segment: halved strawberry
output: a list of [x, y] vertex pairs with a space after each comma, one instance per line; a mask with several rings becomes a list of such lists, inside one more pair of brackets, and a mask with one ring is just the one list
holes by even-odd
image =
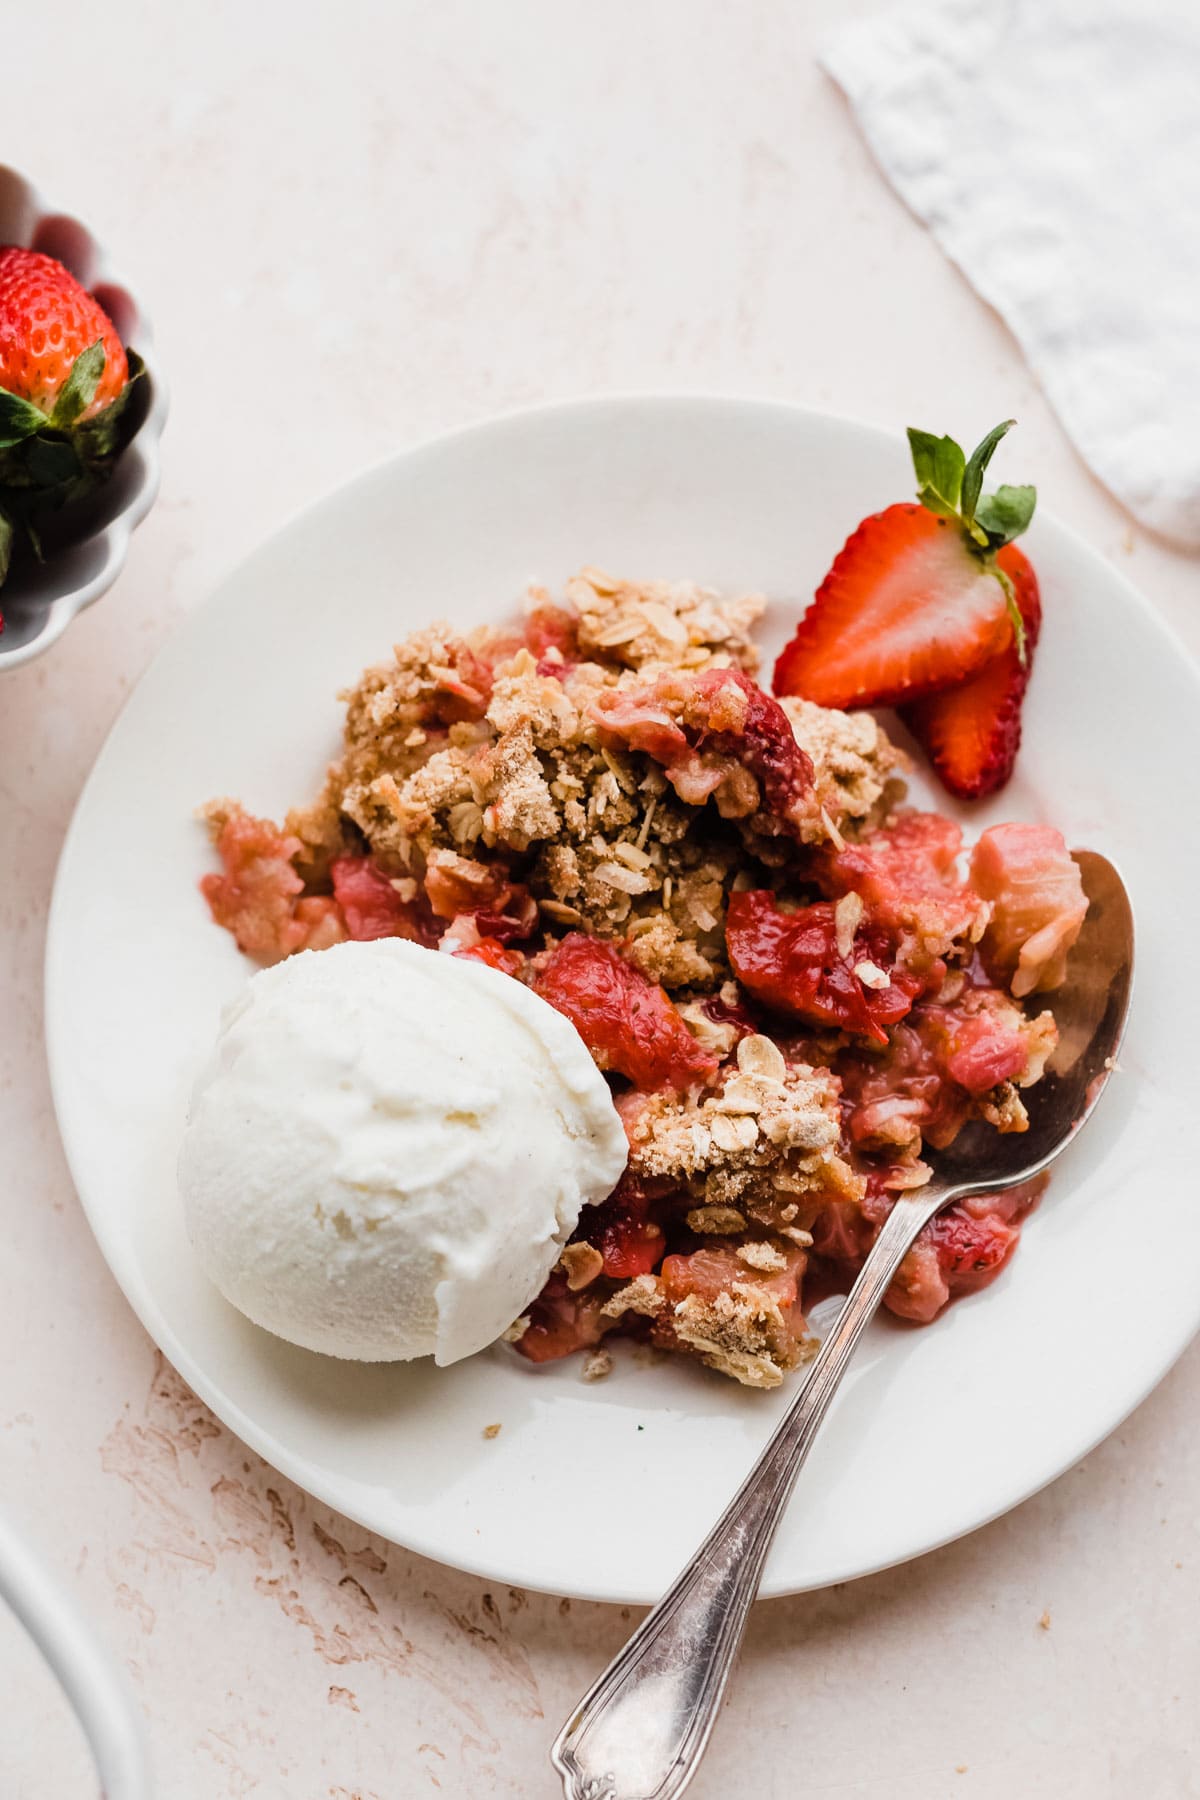
[[839, 708], [898, 704], [946, 689], [975, 674], [1010, 643], [1023, 655], [1023, 629], [1012, 585], [996, 553], [1028, 527], [1037, 497], [1033, 488], [1001, 487], [992, 495], [981, 495], [983, 473], [997, 444], [1012, 422], [1008, 421], [992, 430], [968, 459], [953, 439], [909, 430], [920, 504], [900, 503], [866, 519], [844, 545], [775, 669], [775, 692], [799, 694], [822, 705]]
[[1024, 627], [1024, 659], [1013, 640], [973, 676], [952, 689], [915, 701], [901, 709], [901, 716], [928, 755], [945, 788], [960, 798], [976, 799], [997, 791], [1008, 781], [1013, 769], [1021, 737], [1021, 705], [1029, 679], [1043, 615], [1035, 572], [1021, 550], [1011, 544], [998, 552], [997, 564], [1010, 580]]

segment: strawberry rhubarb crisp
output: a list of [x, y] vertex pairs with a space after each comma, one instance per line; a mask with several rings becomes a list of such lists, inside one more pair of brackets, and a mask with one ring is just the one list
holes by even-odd
[[[687, 582], [626, 582], [586, 569], [557, 603], [534, 591], [519, 628], [458, 633], [437, 625], [406, 640], [348, 694], [344, 747], [316, 801], [275, 826], [224, 800], [205, 809], [221, 867], [202, 882], [213, 915], [259, 963], [351, 939], [397, 936], [488, 963], [529, 986], [571, 1020], [611, 1084], [629, 1141], [628, 1167], [608, 1199], [588, 1208], [540, 1296], [508, 1336], [535, 1363], [565, 1356], [620, 1334], [694, 1357], [750, 1386], [772, 1387], [809, 1353], [802, 1305], [849, 1284], [896, 1196], [928, 1180], [923, 1146], [942, 1147], [972, 1118], [1008, 1133], [1026, 1128], [1024, 1094], [1041, 1075], [1057, 1031], [1040, 998], [1059, 982], [1085, 907], [1077, 870], [1056, 831], [1029, 825], [992, 826], [966, 855], [956, 823], [903, 805], [903, 757], [873, 716], [770, 695], [755, 680], [758, 597], [723, 598]], [[952, 1296], [986, 1285], [1010, 1255], [1034, 1192], [954, 1206], [929, 1227], [894, 1281], [887, 1304], [909, 1320], [931, 1320]]]

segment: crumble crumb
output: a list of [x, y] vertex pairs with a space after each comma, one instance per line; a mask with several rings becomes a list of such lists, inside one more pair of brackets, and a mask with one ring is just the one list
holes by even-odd
[[606, 1378], [611, 1372], [613, 1365], [612, 1355], [605, 1349], [598, 1348], [591, 1351], [585, 1358], [582, 1369], [582, 1379], [587, 1382], [593, 1382]]
[[657, 1280], [653, 1275], [641, 1275], [612, 1295], [601, 1309], [602, 1315], [611, 1318], [618, 1318], [628, 1311], [655, 1318], [666, 1305]]
[[796, 1346], [777, 1300], [768, 1291], [748, 1283], [739, 1283], [709, 1299], [693, 1292], [674, 1307], [669, 1323], [672, 1335], [699, 1355], [708, 1366], [739, 1381], [742, 1385], [767, 1389], [778, 1386], [796, 1359]]
[[746, 1230], [747, 1219], [737, 1208], [729, 1206], [708, 1205], [693, 1208], [686, 1213], [686, 1223], [690, 1229], [700, 1235], [732, 1235]]
[[778, 1272], [786, 1269], [788, 1265], [787, 1258], [778, 1250], [766, 1241], [750, 1241], [737, 1249], [738, 1258], [752, 1268], [765, 1272]]
[[565, 1245], [559, 1259], [559, 1264], [566, 1273], [568, 1289], [573, 1292], [586, 1288], [601, 1274], [603, 1267], [603, 1256], [594, 1246], [584, 1240]]
[[679, 1011], [701, 1047], [721, 1059], [728, 1055], [738, 1041], [739, 1033], [737, 1025], [731, 1022], [712, 1018], [700, 1001], [689, 1001], [680, 1004]]
[[1038, 1621], [1039, 1628], [1044, 1631], [1049, 1631], [1051, 1626], [1051, 1616], [1048, 1610], [1044, 1610]]
[[502, 1427], [500, 1423], [493, 1423], [484, 1427], [482, 1431], [482, 1435], [484, 1439], [491, 1440], [496, 1438], [500, 1432]]
[[887, 972], [867, 958], [854, 965], [853, 973], [863, 986], [876, 991], [881, 991], [891, 987], [891, 982]]

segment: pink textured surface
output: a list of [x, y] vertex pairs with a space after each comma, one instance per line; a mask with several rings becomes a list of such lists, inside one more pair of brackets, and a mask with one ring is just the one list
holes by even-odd
[[[162, 1365], [119, 1296], [84, 1226], [58, 1146], [42, 1062], [39, 987], [44, 914], [58, 845], [87, 768], [130, 685], [180, 613], [294, 508], [401, 444], [504, 407], [580, 391], [648, 387], [740, 390], [969, 435], [1012, 411], [1021, 418], [1022, 460], [1055, 510], [1125, 569], [1200, 652], [1194, 565], [1135, 530], [1081, 469], [1006, 334], [884, 187], [811, 53], [846, 7], [617, 2], [602, 9], [343, 4], [333, 79], [328, 40], [281, 5], [162, 9], [116, 0], [103, 41], [26, 21], [12, 45], [67, 92], [104, 91], [104, 132], [79, 113], [48, 132], [36, 83], [6, 93], [7, 155], [34, 169], [42, 187], [94, 224], [150, 299], [175, 399], [162, 494], [115, 589], [42, 661], [0, 679], [0, 1125], [6, 1253], [0, 1264], [0, 1493], [133, 1673], [167, 1800], [554, 1799], [544, 1751], [563, 1714], [629, 1629], [620, 1611], [498, 1590], [368, 1539], [285, 1484], [210, 1419]], [[1193, 1790], [1200, 1544], [1195, 1514], [1200, 1353], [1194, 1349], [1128, 1425], [1069, 1476], [1007, 1519], [921, 1563], [829, 1593], [770, 1603], [755, 1614], [745, 1663], [694, 1796], [847, 1795], [873, 1800], [1172, 1800]], [[55, 1692], [13, 1630], [0, 1619], [0, 1761], [7, 1800], [62, 1800], [90, 1792], [85, 1758]], [[278, 424], [280, 397], [298, 391], [319, 431]], [[1114, 1329], [1136, 1331], [1135, 1299], [1114, 1290]]]

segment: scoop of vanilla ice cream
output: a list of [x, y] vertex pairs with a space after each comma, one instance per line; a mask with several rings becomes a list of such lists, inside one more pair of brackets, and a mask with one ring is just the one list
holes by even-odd
[[604, 1198], [623, 1170], [628, 1145], [606, 1084], [572, 1024], [518, 981], [479, 963], [388, 939], [303, 953], [254, 976], [226, 1016], [213, 1054], [197, 1083], [178, 1163], [188, 1231], [203, 1267], [226, 1298], [256, 1323], [293, 1343], [344, 1358], [391, 1361], [432, 1354], [444, 1365], [476, 1352], [499, 1337], [538, 1292], [586, 1203]]

